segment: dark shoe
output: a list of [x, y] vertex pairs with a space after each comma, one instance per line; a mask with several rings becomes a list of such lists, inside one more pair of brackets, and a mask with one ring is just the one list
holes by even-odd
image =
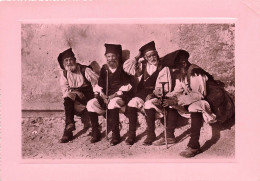
[[182, 157], [189, 158], [193, 157], [200, 153], [201, 153], [201, 152], [200, 148], [196, 149], [190, 148], [192, 147], [188, 147], [184, 150], [186, 151], [181, 152], [180, 154]]
[[134, 136], [128, 136], [128, 137], [125, 142], [127, 145], [133, 145], [135, 143], [136, 137]]
[[92, 137], [93, 138], [89, 141], [92, 143], [94, 143], [100, 141], [100, 137], [101, 138], [99, 130], [98, 131], [94, 131]]
[[143, 145], [147, 146], [152, 145], [153, 142], [155, 141], [156, 137], [155, 135], [148, 135], [145, 140], [144, 139]]
[[63, 136], [62, 137], [59, 141], [61, 143], [66, 143], [72, 140], [73, 140], [73, 133], [71, 132], [64, 132]]
[[[154, 146], [161, 146], [166, 144], [165, 139], [165, 137], [162, 137], [161, 139], [153, 143]], [[167, 144], [172, 144], [176, 143], [176, 139], [174, 138], [167, 138]]]
[[75, 124], [73, 123], [69, 123], [66, 127], [66, 131], [71, 132], [75, 130], [76, 130]]
[[120, 143], [121, 142], [121, 138], [120, 137], [118, 138], [112, 138], [111, 142], [110, 140], [110, 145], [113, 146], [114, 146]]

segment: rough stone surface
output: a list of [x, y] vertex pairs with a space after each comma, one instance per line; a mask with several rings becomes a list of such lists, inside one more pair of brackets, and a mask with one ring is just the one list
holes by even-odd
[[[154, 40], [160, 56], [163, 56], [168, 53], [180, 48], [188, 50], [191, 55], [190, 61], [199, 65], [207, 71], [214, 75], [215, 78], [221, 80], [226, 83], [226, 89], [234, 96], [235, 87], [235, 82], [234, 71], [235, 73], [234, 38], [235, 28], [233, 24], [171, 24], [153, 25], [149, 24], [135, 25], [128, 24], [117, 25], [93, 24], [89, 25], [83, 24], [72, 25], [68, 24], [59, 25], [47, 24], [22, 24], [22, 43], [21, 55], [22, 61], [22, 109], [44, 109], [62, 109], [61, 91], [59, 85], [60, 69], [57, 62], [57, 57], [59, 53], [72, 46], [78, 61], [85, 64], [89, 64], [95, 60], [101, 66], [105, 63], [104, 50], [104, 43], [111, 43], [122, 44], [123, 49], [130, 53], [131, 58], [137, 54], [140, 47], [149, 41]], [[124, 57], [128, 59], [129, 55], [126, 52]]]

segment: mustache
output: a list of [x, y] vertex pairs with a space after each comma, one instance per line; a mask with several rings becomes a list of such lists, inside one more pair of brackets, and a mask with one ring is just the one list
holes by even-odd
[[69, 63], [65, 66], [75, 66], [75, 64], [73, 63]]
[[69, 64], [65, 66], [65, 69], [68, 71], [74, 71], [76, 68], [76, 64]]

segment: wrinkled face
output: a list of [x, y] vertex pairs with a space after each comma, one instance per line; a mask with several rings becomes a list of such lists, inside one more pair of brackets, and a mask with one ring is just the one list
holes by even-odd
[[117, 54], [112, 53], [108, 53], [104, 56], [106, 56], [108, 66], [113, 69], [117, 68], [119, 65], [119, 55]]
[[158, 65], [159, 59], [158, 54], [156, 50], [149, 50], [151, 51], [147, 51], [144, 56], [144, 57], [148, 62], [150, 64], [154, 65]]
[[64, 59], [63, 60], [63, 65], [65, 69], [65, 70], [73, 72], [76, 70], [76, 58], [74, 57], [69, 57]]

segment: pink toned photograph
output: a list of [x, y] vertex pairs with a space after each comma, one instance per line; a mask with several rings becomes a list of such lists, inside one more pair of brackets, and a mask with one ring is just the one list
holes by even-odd
[[231, 159], [235, 159], [235, 35], [235, 24], [228, 23], [222, 24], [54, 24], [30, 24], [22, 23], [21, 28], [21, 42], [22, 120], [21, 125], [22, 159], [128, 159], [189, 159]]

